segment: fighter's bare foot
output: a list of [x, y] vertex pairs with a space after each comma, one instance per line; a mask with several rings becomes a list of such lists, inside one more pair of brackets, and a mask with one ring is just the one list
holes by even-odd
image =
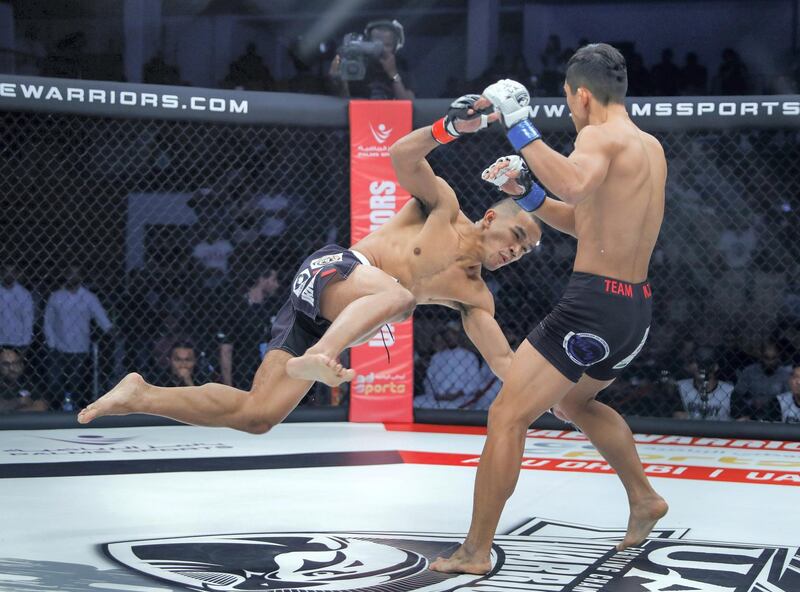
[[491, 562], [488, 556], [468, 553], [463, 545], [449, 558], [438, 557], [430, 566], [431, 570], [443, 573], [463, 573], [479, 575], [483, 575], [487, 573], [491, 570]]
[[286, 371], [289, 376], [296, 379], [311, 380], [322, 382], [331, 387], [337, 386], [343, 382], [351, 381], [355, 376], [355, 371], [343, 367], [336, 359], [321, 353], [307, 353], [302, 356], [290, 359], [286, 364]]
[[617, 550], [621, 551], [630, 547], [634, 547], [639, 545], [648, 537], [658, 520], [662, 518], [668, 512], [668, 506], [665, 500], [657, 495], [655, 495], [631, 504], [631, 509], [627, 531], [623, 541], [616, 546]]
[[138, 373], [131, 373], [126, 376], [110, 391], [80, 411], [77, 418], [79, 423], [86, 424], [99, 417], [110, 415], [124, 415], [135, 412], [134, 406], [132, 404], [146, 382]]

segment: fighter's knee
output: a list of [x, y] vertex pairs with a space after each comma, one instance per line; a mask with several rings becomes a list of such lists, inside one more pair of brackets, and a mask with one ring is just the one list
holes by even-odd
[[569, 412], [560, 405], [557, 405], [551, 408], [552, 413], [555, 417], [564, 422], [571, 423], [572, 421], [571, 417]]
[[238, 414], [237, 428], [245, 432], [256, 435], [267, 434], [277, 423], [265, 408], [263, 401], [258, 398], [252, 391]]
[[274, 426], [271, 422], [264, 418], [254, 417], [256, 418], [250, 418], [242, 424], [241, 430], [254, 435], [263, 435], [270, 431]]
[[514, 405], [505, 403], [498, 398], [490, 407], [488, 413], [488, 426], [490, 430], [507, 431], [520, 431], [524, 432], [528, 429], [530, 422]]
[[405, 288], [398, 286], [390, 294], [392, 309], [392, 319], [398, 322], [407, 319], [412, 315], [417, 303], [413, 294]]

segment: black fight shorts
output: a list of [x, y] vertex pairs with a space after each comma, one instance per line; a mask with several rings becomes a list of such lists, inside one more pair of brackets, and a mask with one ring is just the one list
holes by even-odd
[[634, 284], [586, 273], [573, 272], [563, 296], [553, 310], [529, 335], [528, 339], [535, 349], [572, 382], [577, 382], [585, 372], [591, 378], [604, 381], [616, 378], [640, 352], [648, 337], [652, 311], [652, 290], [648, 282]]
[[272, 325], [271, 336], [266, 352], [276, 349], [281, 349], [295, 356], [300, 356], [320, 339], [330, 325], [329, 321], [319, 317], [321, 296], [328, 282], [338, 274], [342, 279], [346, 279], [357, 265], [362, 264], [371, 265], [365, 256], [361, 254], [336, 245], [327, 245], [306, 258], [293, 279], [289, 298], [277, 314]]

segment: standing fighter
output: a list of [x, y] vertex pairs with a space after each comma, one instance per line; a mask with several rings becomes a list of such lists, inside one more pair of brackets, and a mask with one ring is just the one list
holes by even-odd
[[[518, 480], [527, 427], [547, 409], [579, 426], [615, 470], [625, 486], [631, 510], [627, 532], [618, 550], [642, 543], [669, 507], [654, 490], [645, 475], [628, 425], [613, 409], [595, 400], [596, 393], [607, 387], [641, 350], [647, 338], [651, 316], [652, 294], [647, 278], [649, 262], [664, 215], [666, 163], [662, 147], [654, 137], [639, 130], [629, 118], [623, 101], [628, 87], [624, 57], [608, 44], [592, 44], [579, 49], [568, 62], [564, 91], [578, 134], [574, 150], [568, 158], [546, 146], [534, 124], [527, 91], [521, 84], [505, 79], [486, 88], [483, 101], [490, 101], [501, 115], [509, 139], [542, 183], [561, 200], [546, 197], [536, 186], [518, 202], [546, 223], [578, 239], [573, 273], [561, 301], [517, 349], [502, 389], [489, 411], [488, 434], [476, 476], [472, 522], [466, 540], [450, 558], [436, 560], [431, 569], [446, 572], [487, 573], [490, 569], [490, 550], [501, 513]], [[501, 158], [483, 176], [512, 188], [520, 171], [519, 160]]]
[[78, 421], [86, 424], [98, 416], [143, 413], [169, 417], [187, 423], [206, 426], [225, 426], [253, 433], [264, 433], [284, 419], [317, 380], [332, 386], [354, 379], [354, 372], [341, 366], [337, 359], [345, 348], [370, 339], [383, 324], [408, 318], [417, 304], [440, 304], [460, 310], [464, 329], [498, 377], [504, 378], [513, 354], [494, 317], [494, 300], [480, 273], [483, 267], [494, 270], [518, 259], [539, 242], [541, 227], [511, 197], [498, 202], [474, 223], [461, 212], [454, 190], [433, 172], [425, 156], [440, 144], [451, 142], [461, 134], [483, 129], [500, 115], [481, 113], [471, 108], [479, 97], [471, 94], [453, 102], [446, 117], [399, 140], [390, 150], [399, 183], [415, 196], [390, 221], [352, 247], [326, 246], [308, 257], [294, 277], [290, 297], [277, 316], [272, 331], [272, 339], [249, 392], [214, 383], [195, 387], [161, 388], [146, 383], [137, 373], [129, 374], [114, 389], [79, 413]]

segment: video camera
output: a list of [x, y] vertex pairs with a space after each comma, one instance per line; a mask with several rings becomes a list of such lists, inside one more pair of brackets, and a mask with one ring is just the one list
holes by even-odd
[[399, 50], [405, 43], [403, 26], [396, 20], [381, 20], [368, 23], [363, 34], [355, 33], [346, 34], [338, 51], [341, 60], [340, 65], [340, 76], [343, 81], [359, 81], [364, 79], [366, 75], [367, 59], [377, 60], [381, 58], [384, 50], [384, 44], [379, 41], [372, 41], [370, 37], [371, 31], [376, 28], [386, 28], [394, 31], [396, 40], [394, 51]]

